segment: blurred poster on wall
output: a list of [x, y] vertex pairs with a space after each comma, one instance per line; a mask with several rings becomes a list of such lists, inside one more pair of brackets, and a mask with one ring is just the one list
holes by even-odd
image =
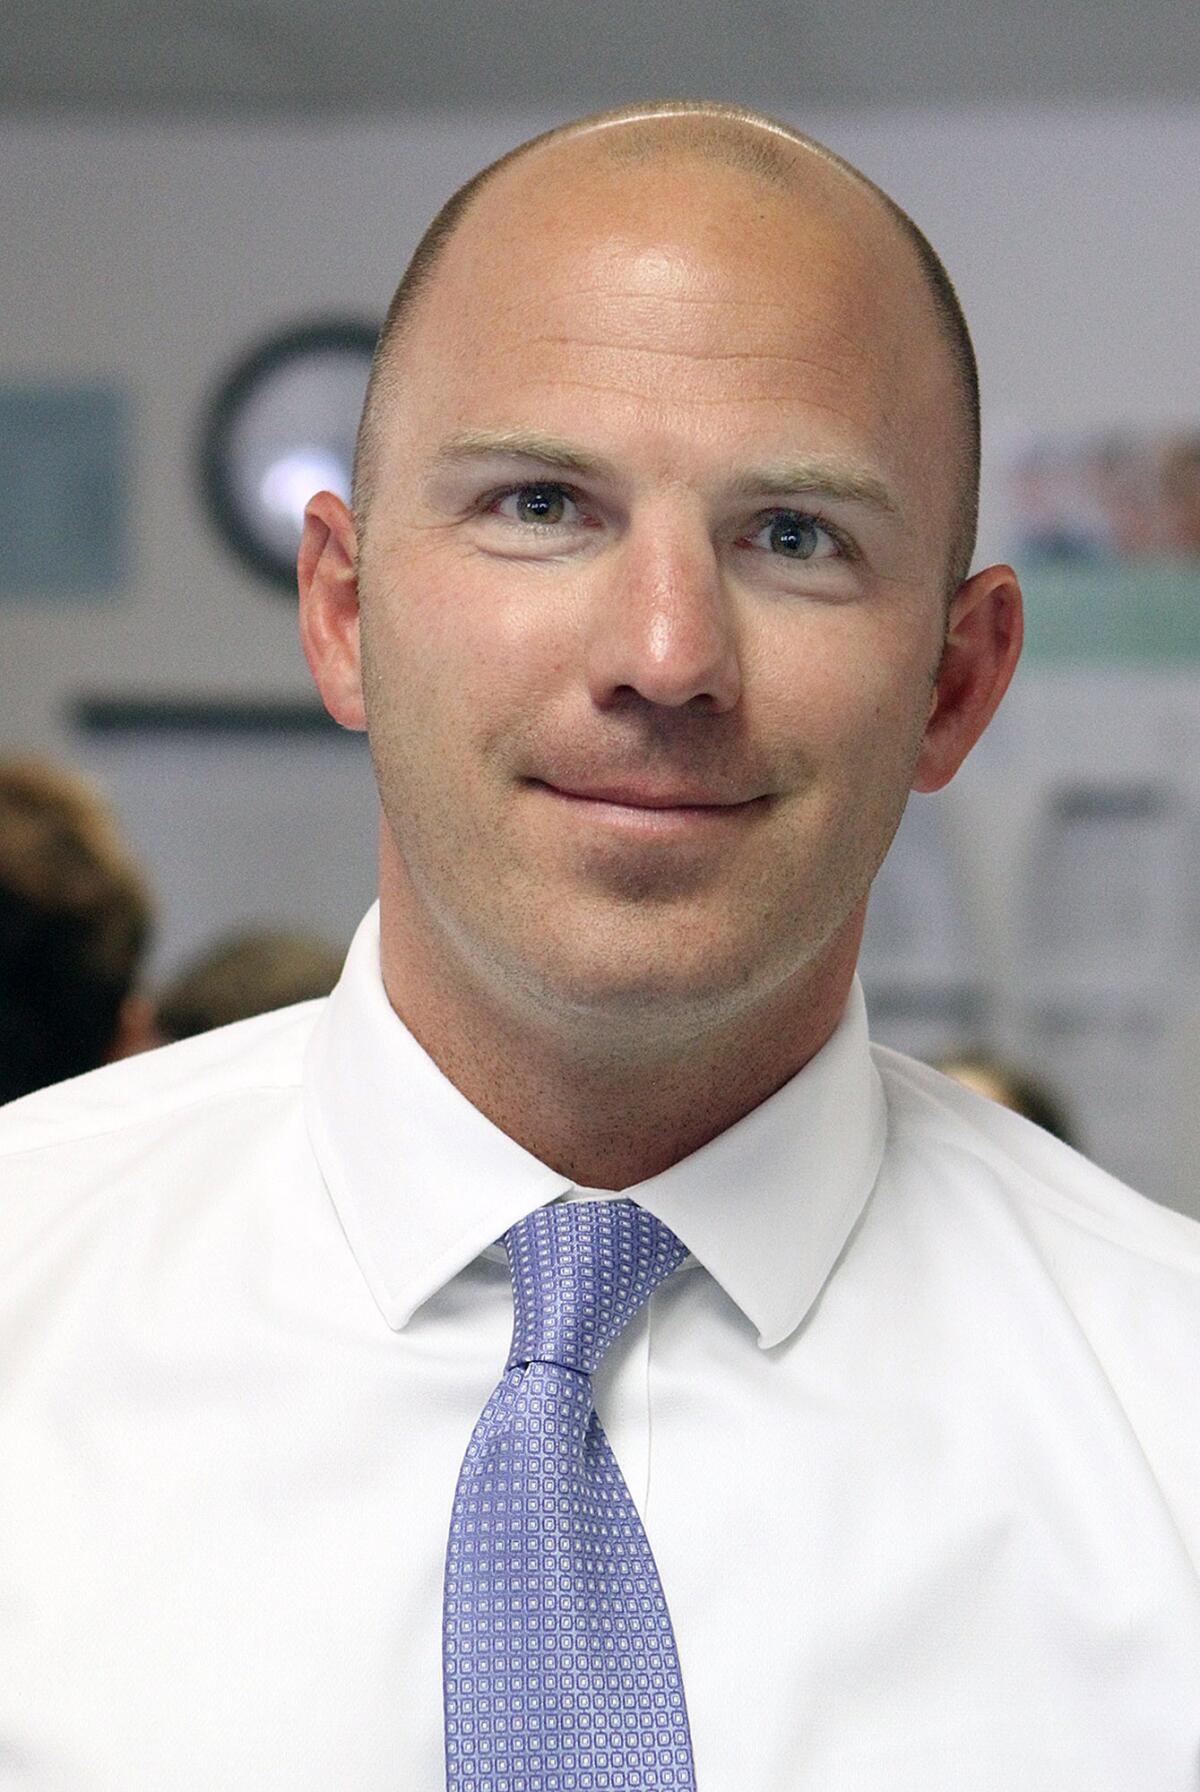
[[132, 563], [133, 402], [125, 388], [110, 383], [57, 381], [4, 383], [0, 390], [0, 604], [52, 601], [81, 602], [118, 598], [128, 587]]
[[1164, 561], [1200, 562], [1200, 419], [1194, 429], [1156, 433], [1110, 431], [1078, 436], [1033, 436], [1015, 448], [1006, 479], [1013, 556], [1028, 564], [1055, 563], [1076, 565], [1107, 561], [1158, 563]]
[[1137, 1188], [1200, 1218], [1194, 1092], [1200, 1085], [1200, 415], [1194, 426], [1050, 433], [1015, 428], [992, 440], [985, 487], [989, 529], [977, 564], [1007, 559], [1018, 571], [1026, 603], [1026, 651], [995, 723], [947, 791], [912, 801], [872, 895], [861, 969], [877, 1038], [931, 1058], [964, 1050], [997, 1055], [1047, 1082], [1063, 1100], [1085, 1152]]
[[1005, 553], [1021, 574], [1027, 605], [1027, 658], [1032, 662], [1085, 665], [1111, 664], [1200, 663], [1200, 418], [1193, 427], [1145, 431], [1115, 428], [1078, 434], [1031, 434], [1013, 443], [1001, 475], [1000, 503]]

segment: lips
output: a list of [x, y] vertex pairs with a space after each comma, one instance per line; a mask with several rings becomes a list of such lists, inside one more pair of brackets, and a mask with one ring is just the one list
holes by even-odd
[[542, 781], [556, 794], [578, 800], [650, 810], [681, 809], [711, 809], [741, 807], [750, 799], [730, 799], [699, 787], [684, 785], [667, 787], [630, 782], [623, 782], [579, 788]]

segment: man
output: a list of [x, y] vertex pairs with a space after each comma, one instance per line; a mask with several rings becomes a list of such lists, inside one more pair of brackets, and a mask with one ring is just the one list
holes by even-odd
[[863, 177], [774, 122], [714, 106], [669, 106], [585, 121], [521, 148], [452, 201], [419, 250], [385, 328], [363, 422], [353, 513], [327, 492], [310, 503], [300, 557], [302, 640], [331, 714], [369, 735], [382, 806], [379, 895], [331, 999], [191, 1041], [13, 1109], [4, 1128], [6, 1430], [0, 1736], [23, 1786], [524, 1791], [703, 1786], [707, 1792], [1138, 1792], [1195, 1789], [1200, 1758], [1200, 1448], [1192, 1365], [1200, 1335], [1200, 1236], [1017, 1118], [868, 1041], [854, 967], [868, 890], [910, 792], [948, 781], [999, 702], [1019, 650], [1019, 590], [1008, 567], [970, 572], [977, 449], [973, 362], [951, 287], [915, 228]]
[[153, 928], [153, 906], [146, 882], [100, 791], [73, 770], [34, 758], [13, 757], [0, 761], [0, 1103], [157, 1044], [152, 1005], [136, 983]]

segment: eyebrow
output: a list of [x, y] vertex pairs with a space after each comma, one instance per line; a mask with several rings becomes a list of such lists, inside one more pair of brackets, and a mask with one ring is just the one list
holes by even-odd
[[586, 475], [616, 479], [616, 470], [612, 463], [601, 457], [583, 453], [562, 440], [531, 430], [513, 428], [493, 431], [465, 431], [454, 434], [441, 445], [434, 458], [434, 466], [450, 466], [488, 458], [522, 459]]
[[743, 496], [818, 496], [862, 504], [895, 519], [901, 519], [901, 508], [885, 483], [870, 471], [839, 460], [816, 457], [802, 458], [777, 462], [760, 469], [739, 474], [732, 484], [732, 493]]
[[[805, 456], [771, 463], [759, 469], [739, 473], [728, 488], [733, 496], [747, 497], [817, 496], [862, 504], [896, 520], [902, 518], [902, 509], [884, 482], [869, 470], [838, 459]], [[514, 428], [491, 431], [462, 431], [448, 438], [434, 456], [434, 466], [451, 466], [489, 458], [517, 459], [593, 477], [616, 480], [617, 468], [607, 459], [580, 451], [563, 440], [531, 430]]]

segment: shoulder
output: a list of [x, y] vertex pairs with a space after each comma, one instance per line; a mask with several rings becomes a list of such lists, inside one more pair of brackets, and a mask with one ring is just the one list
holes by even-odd
[[970, 1189], [1019, 1211], [1035, 1234], [1047, 1241], [1092, 1241], [1098, 1254], [1175, 1271], [1191, 1281], [1200, 1298], [1200, 1222], [1143, 1196], [1031, 1122], [917, 1061], [883, 1047], [871, 1048], [886, 1096], [891, 1144], [908, 1161], [920, 1164], [949, 1191]]
[[1030, 1122], [924, 1066], [887, 1050], [873, 1048], [889, 1114], [885, 1172], [877, 1189], [894, 1224], [888, 1237], [919, 1240], [920, 1263], [935, 1262], [955, 1315], [955, 1347], [966, 1361], [997, 1351], [1011, 1386], [1046, 1390], [1048, 1402], [1060, 1397], [1059, 1438], [1070, 1432], [1098, 1447], [1099, 1459], [1117, 1464], [1130, 1439], [1195, 1560], [1200, 1561], [1200, 1397], [1194, 1365], [1200, 1352], [1200, 1223], [1133, 1190]]
[[0, 1108], [0, 1176], [10, 1182], [24, 1160], [47, 1157], [63, 1163], [95, 1153], [104, 1142], [223, 1109], [231, 1103], [300, 1087], [305, 1047], [323, 999], [274, 1011], [123, 1060], [29, 1094]]
[[273, 1180], [303, 1164], [302, 1077], [305, 1049], [322, 999], [260, 1016], [119, 1062], [30, 1094], [0, 1109], [0, 1309], [7, 1311], [14, 1286], [26, 1303], [34, 1286], [61, 1292], [106, 1263], [121, 1277], [143, 1256], [149, 1239], [173, 1239], [171, 1250], [188, 1248], [183, 1241], [203, 1232], [205, 1215], [230, 1214], [235, 1235], [252, 1203], [269, 1202]]
[[322, 1210], [309, 1200], [320, 1188], [302, 1113], [304, 1052], [322, 1000], [260, 1016], [120, 1062], [31, 1094], [0, 1110], [0, 1355], [28, 1349], [32, 1363], [47, 1338], [73, 1339], [77, 1362], [103, 1361], [116, 1326], [130, 1325], [153, 1353], [161, 1314], [206, 1306], [213, 1317], [237, 1312], [251, 1266], [277, 1258]]

